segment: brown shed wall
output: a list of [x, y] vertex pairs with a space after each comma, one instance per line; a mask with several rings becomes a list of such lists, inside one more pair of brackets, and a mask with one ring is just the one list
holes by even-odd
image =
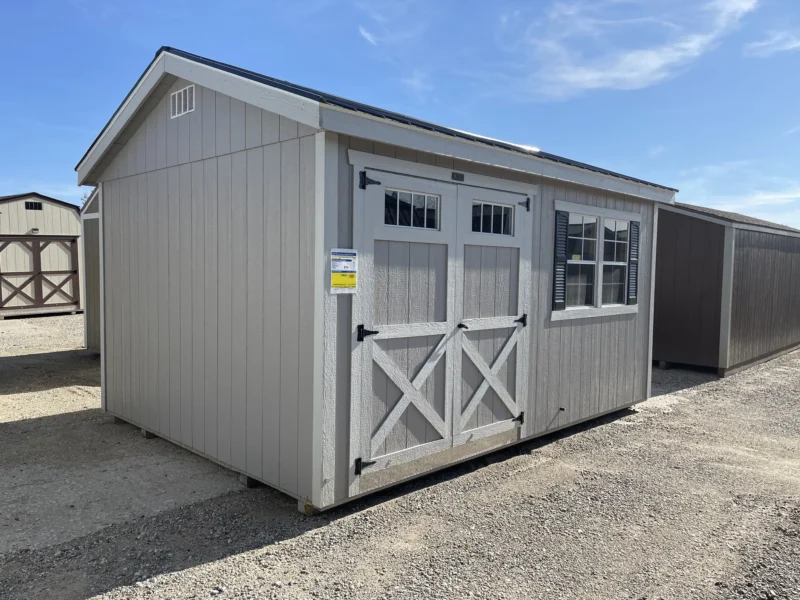
[[719, 358], [722, 282], [725, 230], [723, 226], [666, 210], [659, 210], [658, 225], [654, 317], [653, 359], [661, 361], [711, 367], [719, 367]]
[[740, 366], [800, 344], [800, 238], [737, 229], [735, 240], [730, 352], [730, 368]]

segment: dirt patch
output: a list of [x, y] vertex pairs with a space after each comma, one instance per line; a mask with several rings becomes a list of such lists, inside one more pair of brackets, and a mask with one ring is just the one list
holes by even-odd
[[[10, 484], [16, 507], [28, 525], [4, 525], [5, 507], [0, 513], [0, 583], [0, 596], [7, 598], [478, 598], [785, 599], [800, 597], [800, 355], [795, 353], [721, 381], [706, 373], [655, 370], [653, 390], [658, 396], [638, 407], [444, 471], [315, 517], [301, 517], [290, 499], [266, 488], [242, 489], [220, 468], [160, 440], [142, 440], [131, 427], [115, 425], [97, 409], [96, 385], [86, 383], [96, 366], [75, 369], [80, 382], [60, 387], [34, 382], [0, 425], [0, 497]], [[0, 404], [9, 397], [0, 372]], [[51, 393], [55, 396], [37, 409], [37, 397]], [[79, 395], [94, 389], [94, 406]], [[51, 382], [61, 379], [50, 358]], [[68, 359], [80, 366], [86, 358], [76, 354]], [[19, 416], [28, 410], [39, 416], [27, 421]]]

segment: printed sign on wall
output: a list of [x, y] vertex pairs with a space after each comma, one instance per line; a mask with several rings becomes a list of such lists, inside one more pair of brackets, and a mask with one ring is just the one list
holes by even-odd
[[348, 249], [331, 249], [330, 261], [331, 273], [331, 284], [330, 291], [334, 294], [353, 294], [357, 292], [358, 272], [358, 255], [356, 250]]

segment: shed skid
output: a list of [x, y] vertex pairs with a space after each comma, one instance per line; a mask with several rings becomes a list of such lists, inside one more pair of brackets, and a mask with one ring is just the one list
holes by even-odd
[[[98, 183], [97, 216], [83, 215], [86, 238], [97, 223], [98, 345], [102, 353], [103, 406], [108, 413], [241, 473], [244, 483], [262, 482], [297, 498], [301, 512], [323, 510], [397, 483], [636, 404], [649, 396], [656, 206], [674, 199], [671, 190], [562, 159], [434, 131], [345, 110], [336, 118], [307, 96], [295, 102], [291, 86], [242, 77], [212, 64], [165, 52], [159, 56], [79, 165], [81, 181]], [[192, 87], [193, 108], [172, 118], [171, 94]], [[556, 230], [568, 222], [561, 248]], [[570, 302], [554, 301], [562, 290]]]

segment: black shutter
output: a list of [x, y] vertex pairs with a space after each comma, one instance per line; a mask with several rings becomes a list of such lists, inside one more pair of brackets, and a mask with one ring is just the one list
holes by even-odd
[[567, 258], [567, 245], [569, 221], [569, 213], [564, 211], [556, 211], [555, 216], [555, 230], [553, 291], [553, 311], [566, 310], [566, 282]]
[[638, 277], [639, 255], [640, 224], [637, 222], [630, 222], [630, 236], [628, 282], [627, 305], [636, 305], [638, 301]]

